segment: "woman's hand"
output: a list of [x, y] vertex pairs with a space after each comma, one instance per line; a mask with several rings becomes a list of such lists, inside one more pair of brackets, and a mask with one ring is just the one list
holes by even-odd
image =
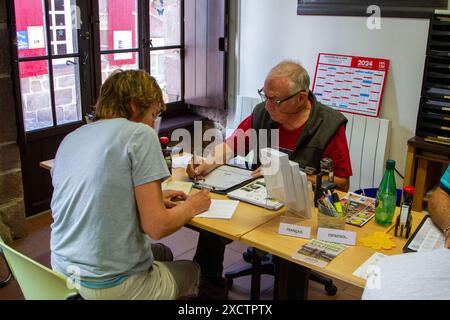
[[196, 215], [208, 210], [211, 204], [211, 198], [210, 193], [208, 189], [204, 189], [199, 192], [187, 198], [186, 203], [188, 205], [192, 208], [195, 215]]
[[187, 195], [183, 192], [182, 191], [168, 190], [164, 190], [163, 192], [162, 190], [163, 197], [163, 201], [166, 208], [172, 208], [176, 206], [177, 205], [176, 201], [183, 201], [187, 199]]

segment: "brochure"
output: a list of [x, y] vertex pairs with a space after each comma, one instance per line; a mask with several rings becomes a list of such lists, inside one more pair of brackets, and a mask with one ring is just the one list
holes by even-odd
[[350, 192], [344, 197], [340, 200], [343, 208], [347, 207], [347, 219], [346, 223], [352, 225], [362, 227], [375, 216], [375, 203], [376, 199], [369, 197]]
[[342, 244], [339, 244], [313, 239], [301, 247], [292, 257], [295, 259], [323, 268], [336, 257], [348, 247]]

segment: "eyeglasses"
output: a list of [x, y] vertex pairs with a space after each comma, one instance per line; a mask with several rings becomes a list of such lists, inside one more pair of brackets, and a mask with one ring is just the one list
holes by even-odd
[[284, 102], [294, 97], [300, 93], [302, 92], [306, 92], [303, 89], [297, 92], [292, 95], [285, 98], [281, 100], [277, 100], [268, 98], [267, 97], [264, 93], [263, 88], [262, 88], [258, 90], [258, 93], [263, 103], [265, 103], [268, 101], [279, 106]]

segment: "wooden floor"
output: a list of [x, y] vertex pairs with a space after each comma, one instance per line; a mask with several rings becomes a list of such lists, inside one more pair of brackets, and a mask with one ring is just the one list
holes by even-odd
[[[50, 267], [50, 250], [49, 246], [50, 238], [50, 225], [52, 222], [51, 214], [47, 212], [28, 219], [26, 224], [29, 231], [28, 236], [13, 243], [13, 247], [17, 250], [45, 265]], [[169, 246], [172, 250], [176, 259], [192, 259], [194, 255], [198, 236], [197, 232], [187, 228], [182, 229], [170, 236], [160, 241]], [[313, 300], [357, 300], [361, 298], [362, 293], [362, 289], [347, 284], [338, 280], [333, 280], [338, 289], [338, 293], [334, 296], [327, 296], [321, 284], [310, 281], [308, 299]], [[225, 272], [234, 270], [239, 267], [244, 265], [248, 265], [242, 258], [242, 254], [248, 246], [236, 241], [226, 247], [224, 264]], [[233, 287], [229, 294], [229, 300], [248, 300], [250, 297], [250, 276], [235, 279]], [[17, 282], [13, 280], [5, 287], [0, 289], [0, 300], [22, 300], [23, 296]], [[271, 300], [273, 297], [273, 291], [274, 281], [273, 276], [263, 275], [261, 283], [261, 300]], [[4, 266], [0, 266], [0, 270], [4, 270]], [[4, 262], [0, 260], [0, 265]]]

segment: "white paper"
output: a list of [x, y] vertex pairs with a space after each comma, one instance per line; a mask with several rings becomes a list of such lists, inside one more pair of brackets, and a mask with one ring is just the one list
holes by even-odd
[[301, 238], [310, 239], [311, 235], [311, 227], [302, 226], [291, 224], [284, 223], [280, 223], [279, 228], [279, 234], [280, 234], [297, 237]]
[[28, 39], [28, 48], [31, 49], [38, 49], [45, 48], [44, 26], [29, 26], [27, 27]]
[[409, 245], [408, 248], [415, 251], [420, 252], [424, 252], [433, 250], [443, 248], [445, 243], [445, 238], [443, 232], [438, 228], [434, 224], [431, 219], [432, 218], [427, 218], [427, 219], [415, 236]]
[[354, 276], [359, 277], [365, 280], [367, 280], [367, 279], [370, 274], [371, 267], [377, 265], [379, 261], [386, 257], [386, 255], [376, 252], [357, 269], [353, 274]]
[[317, 240], [318, 239], [319, 240], [337, 243], [349, 245], [353, 245], [352, 246], [356, 245], [356, 234], [355, 232], [336, 229], [324, 228], [318, 228]]
[[211, 200], [211, 205], [208, 211], [205, 212], [196, 216], [198, 218], [202, 218], [223, 219], [231, 219], [233, 215], [237, 208], [239, 201], [231, 200], [215, 200]]
[[192, 158], [192, 155], [188, 154], [189, 155], [177, 156], [172, 157], [172, 168], [181, 168], [186, 169], [187, 166], [189, 162]]
[[191, 191], [192, 189], [193, 183], [189, 182], [177, 181], [167, 181], [167, 180], [162, 183], [162, 190], [168, 190], [181, 191], [188, 195]]
[[[127, 49], [132, 48], [132, 31], [130, 30], [119, 30], [113, 32], [114, 49], [116, 50]], [[131, 52], [129, 53], [120, 53], [114, 54], [114, 60], [128, 60], [133, 58], [133, 56]]]

